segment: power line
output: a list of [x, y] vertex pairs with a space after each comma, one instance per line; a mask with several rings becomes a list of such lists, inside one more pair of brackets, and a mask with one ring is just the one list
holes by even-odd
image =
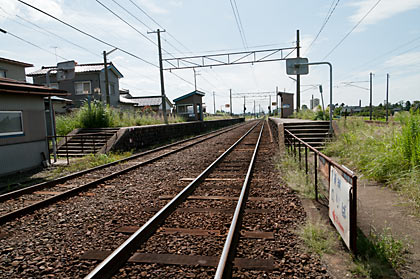
[[100, 1], [98, 0], [95, 1], [98, 3], [111, 13], [122, 21], [129, 26], [134, 30], [140, 35], [144, 38], [150, 42], [154, 45], [157, 46], [157, 44], [152, 40], [148, 37], [142, 33], [136, 28], [121, 17], [116, 13], [113, 11]]
[[157, 68], [159, 68], [158, 66], [134, 54], [125, 50], [105, 41], [90, 34], [66, 22], [42, 10], [36, 7], [21, 0], [17, 0], [20, 2], [25, 5], [42, 13], [52, 18], [69, 27], [93, 39], [113, 48], [115, 48], [121, 51], [122, 52], [127, 54], [148, 64]]
[[[327, 15], [319, 31], [316, 36], [312, 41], [309, 46], [306, 50], [305, 53], [307, 53], [311, 47], [318, 38], [321, 33], [325, 27], [328, 22], [330, 18], [334, 12], [337, 6], [340, 1], [341, 0], [333, 0], [327, 13]], [[334, 3], [334, 1], [335, 2], [335, 6]], [[334, 5], [334, 8], [333, 6]]]
[[[163, 29], [165, 29], [143, 9], [137, 5], [134, 1], [130, 0], [129, 0], [132, 4], [144, 14], [152, 21], [158, 26]], [[173, 36], [171, 33], [167, 32], [167, 34], [171, 37], [179, 44], [187, 50], [188, 50], [188, 48]]]
[[0, 28], [0, 32], [5, 33], [3, 34], [8, 34], [14, 37], [31, 45], [42, 50], [51, 54], [55, 56], [57, 56], [65, 60], [70, 60], [62, 56], [56, 54], [40, 46], [33, 43], [18, 36], [12, 33]]
[[[100, 55], [91, 51], [86, 48], [71, 41], [61, 36], [50, 31], [49, 30], [38, 25], [18, 15], [13, 15], [15, 16], [20, 19], [42, 30], [47, 33], [56, 37], [64, 41], [88, 52], [94, 55], [101, 57]], [[42, 33], [41, 31], [34, 28], [32, 28], [23, 24], [16, 20], [12, 19], [12, 20], [21, 25], [36, 31]], [[5, 13], [10, 16], [14, 16], [6, 11], [1, 7], [0, 8], [4, 13]]]
[[230, 0], [231, 7], [234, 15], [237, 27], [239, 31], [242, 42], [245, 49], [247, 49], [247, 46], [245, 36], [242, 31], [241, 26], [239, 22], [238, 17], [236, 13], [234, 5], [232, 1], [233, 0]]
[[382, 0], [378, 0], [369, 10], [357, 23], [336, 45], [333, 48], [322, 60], [324, 60], [339, 46], [340, 46], [343, 41], [354, 31], [367, 16], [371, 13]]

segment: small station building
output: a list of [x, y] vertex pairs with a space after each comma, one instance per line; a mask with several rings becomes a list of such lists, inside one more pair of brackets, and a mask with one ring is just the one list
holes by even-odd
[[44, 103], [44, 97], [53, 96], [66, 96], [67, 92], [65, 91], [5, 78], [0, 78], [0, 175], [8, 174], [40, 166], [49, 156], [48, 149], [46, 111]]
[[183, 117], [189, 121], [203, 121], [203, 104], [202, 99], [205, 94], [206, 93], [196, 90], [195, 91], [179, 97], [173, 100], [175, 104], [175, 110], [178, 115]]

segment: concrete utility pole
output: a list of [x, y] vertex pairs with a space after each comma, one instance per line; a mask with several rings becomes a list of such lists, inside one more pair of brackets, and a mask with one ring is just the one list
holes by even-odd
[[156, 29], [158, 30], [156, 31], [148, 32], [148, 34], [153, 33], [157, 33], [158, 41], [159, 60], [160, 76], [161, 89], [162, 101], [162, 109], [164, 117], [164, 120], [165, 124], [168, 124], [168, 120], [166, 112], [166, 100], [164, 84], [164, 78], [163, 69], [162, 56], [161, 43], [160, 34], [161, 32], [165, 32], [165, 30]]
[[243, 108], [244, 113], [244, 117], [245, 119], [246, 109], [246, 98], [244, 95], [244, 110]]
[[311, 106], [312, 111], [314, 108], [314, 96], [312, 93], [312, 97], [311, 102], [312, 102], [310, 108]]
[[269, 95], [269, 107], [268, 105], [269, 112], [269, 116], [271, 113], [271, 104], [272, 106], [271, 101], [271, 95]]
[[319, 85], [319, 89], [321, 97], [322, 105], [322, 109], [325, 115], [325, 110], [324, 103], [323, 94], [322, 85]]
[[232, 113], [232, 89], [230, 89], [230, 116], [234, 115]]
[[254, 118], [256, 118], [256, 112], [255, 103], [255, 99], [254, 101]]
[[193, 68], [194, 76], [194, 87], [196, 92], [197, 90], [197, 85], [196, 76], [200, 74], [197, 74], [195, 68]]
[[105, 51], [103, 51], [104, 65], [105, 81], [106, 103], [106, 104], [110, 105], [110, 100], [109, 83], [108, 69], [107, 64], [107, 52]]
[[386, 89], [386, 122], [388, 122], [388, 104], [389, 88], [389, 79], [390, 77], [388, 72], [387, 74]]
[[215, 93], [213, 90], [213, 100], [214, 110], [214, 114], [216, 114], [216, 108], [215, 97]]
[[279, 110], [278, 95], [278, 88], [276, 85], [276, 104], [277, 116], [279, 116]]
[[372, 78], [373, 74], [371, 72], [370, 74], [370, 106], [369, 104], [370, 109], [369, 114], [370, 120], [372, 120]]
[[[298, 113], [300, 109], [300, 74], [296, 75], [296, 102], [297, 106], [296, 109]], [[300, 37], [299, 30], [297, 30], [297, 58], [301, 57], [300, 56]]]

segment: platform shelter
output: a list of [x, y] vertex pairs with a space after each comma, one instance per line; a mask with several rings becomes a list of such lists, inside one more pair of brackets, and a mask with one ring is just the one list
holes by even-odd
[[196, 90], [195, 91], [179, 97], [173, 100], [175, 104], [176, 113], [189, 121], [198, 121], [196, 120], [203, 121], [203, 105], [202, 98], [206, 93]]

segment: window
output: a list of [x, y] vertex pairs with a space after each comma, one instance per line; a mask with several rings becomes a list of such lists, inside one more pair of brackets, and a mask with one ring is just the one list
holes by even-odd
[[17, 135], [22, 135], [23, 133], [23, 126], [22, 111], [0, 111], [0, 136]]
[[6, 78], [6, 70], [2, 69], [0, 69], [0, 78]]
[[76, 95], [91, 94], [91, 82], [89, 81], [84, 81], [82, 82], [76, 82], [74, 83], [75, 87], [75, 91]]
[[[50, 88], [59, 89], [59, 87], [58, 83], [50, 83], [50, 87], [49, 85]], [[44, 86], [46, 86], [48, 85], [44, 83]]]
[[115, 85], [116, 84], [113, 83], [109, 84], [110, 88], [110, 93], [111, 95], [115, 95]]

